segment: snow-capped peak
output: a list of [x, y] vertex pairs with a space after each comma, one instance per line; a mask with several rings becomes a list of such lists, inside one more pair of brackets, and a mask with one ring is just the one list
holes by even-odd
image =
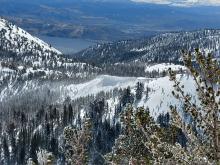
[[[11, 23], [6, 20], [2, 18], [0, 18], [0, 38], [1, 36], [0, 44], [3, 48], [3, 49], [15, 52], [16, 53], [21, 54], [29, 52], [40, 54], [43, 52], [52, 52], [56, 54], [62, 54], [61, 52], [56, 49], [52, 47], [48, 44], [38, 38], [33, 36], [24, 30]], [[39, 48], [43, 50], [39, 52]]]

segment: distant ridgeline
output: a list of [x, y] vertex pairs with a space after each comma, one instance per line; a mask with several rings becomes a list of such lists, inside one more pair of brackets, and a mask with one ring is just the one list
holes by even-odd
[[118, 63], [136, 62], [153, 63], [163, 63], [161, 62], [169, 63], [167, 62], [177, 63], [181, 62], [181, 50], [193, 51], [195, 48], [199, 48], [203, 51], [207, 53], [208, 52], [212, 53], [219, 57], [220, 43], [220, 30], [198, 30], [200, 31], [180, 32], [168, 33], [157, 35], [153, 37], [135, 40], [128, 40], [110, 43], [103, 44], [99, 44], [96, 46], [91, 47], [73, 55], [75, 57], [84, 61], [98, 65], [101, 65], [109, 63], [113, 64]]

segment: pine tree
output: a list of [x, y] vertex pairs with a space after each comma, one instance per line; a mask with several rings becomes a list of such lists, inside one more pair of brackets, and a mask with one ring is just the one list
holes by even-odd
[[37, 162], [37, 157], [36, 153], [39, 148], [39, 146], [41, 142], [41, 136], [37, 133], [35, 133], [31, 139], [30, 150], [30, 159], [31, 157], [33, 161], [36, 162]]
[[68, 122], [68, 113], [66, 105], [64, 105], [63, 114], [63, 121], [62, 119], [63, 123], [63, 126], [67, 126]]
[[40, 148], [38, 152], [37, 150], [37, 160], [39, 165], [53, 165], [53, 161], [54, 157], [53, 159], [53, 154], [45, 150], [41, 149]]
[[200, 155], [191, 155], [184, 147], [177, 143], [180, 129], [176, 126], [172, 126], [168, 129], [160, 127], [154, 120], [151, 116], [148, 109], [140, 108], [134, 111], [132, 107], [129, 107], [122, 116], [123, 125], [124, 125], [122, 133], [116, 141], [115, 145], [111, 153], [109, 153], [105, 156], [108, 161], [113, 164], [169, 164], [193, 164], [197, 165], [204, 164], [210, 164], [210, 162]]
[[[135, 113], [132, 106], [128, 106], [128, 107], [121, 116], [122, 121], [124, 126], [122, 129], [122, 133], [116, 141], [112, 151], [113, 152], [109, 153], [105, 156], [107, 160], [113, 164], [146, 164], [150, 163], [150, 158], [148, 154], [148, 150], [145, 146], [144, 142], [147, 141], [146, 137], [144, 136], [142, 131], [138, 127], [136, 122], [136, 118], [138, 114], [139, 111], [140, 113], [145, 111], [143, 108], [138, 109]], [[149, 115], [148, 111], [145, 115]], [[149, 118], [147, 119], [151, 120], [150, 116], [148, 116]]]
[[149, 99], [149, 95], [150, 89], [147, 85], [145, 93], [145, 99], [148, 100]]
[[18, 164], [24, 164], [25, 160], [26, 152], [25, 144], [27, 139], [26, 136], [26, 131], [25, 129], [21, 129], [20, 133], [18, 134], [17, 145], [17, 160]]
[[137, 82], [136, 87], [136, 100], [140, 100], [142, 97], [143, 92], [144, 88], [144, 84], [140, 82]]
[[83, 129], [77, 128], [66, 127], [64, 130], [64, 138], [66, 142], [66, 146], [65, 155], [67, 163], [71, 164], [72, 165], [78, 165], [87, 164], [89, 160], [88, 159], [89, 153], [88, 149], [91, 136], [90, 129], [90, 121], [87, 119], [83, 125]]
[[[215, 164], [220, 164], [220, 120], [219, 116], [220, 110], [220, 101], [219, 103], [220, 90], [219, 86], [220, 82], [220, 73], [219, 62], [210, 55], [212, 54], [204, 55], [197, 48], [193, 56], [191, 53], [183, 52], [183, 60], [185, 65], [188, 69], [192, 76], [195, 82], [197, 89], [198, 98], [200, 101], [199, 105], [194, 103], [191, 96], [184, 92], [184, 86], [178, 80], [175, 72], [169, 70], [170, 75], [170, 79], [174, 82], [175, 91], [173, 91], [173, 95], [178, 99], [184, 102], [184, 112], [190, 115], [193, 121], [194, 121], [194, 125], [186, 124], [178, 113], [176, 107], [171, 106], [172, 114], [174, 121], [176, 125], [184, 130], [189, 142], [188, 146], [192, 149], [194, 155], [200, 155], [204, 158]], [[198, 135], [192, 130], [196, 128], [199, 132], [203, 134], [202, 137]]]
[[122, 93], [121, 100], [122, 106], [125, 106], [127, 104], [133, 104], [134, 100], [134, 98], [131, 92], [131, 91], [130, 87], [128, 87], [124, 90], [123, 91], [123, 95]]
[[69, 117], [69, 123], [72, 124], [73, 114], [73, 109], [70, 103], [68, 108], [69, 114], [68, 112], [69, 116], [68, 119]]
[[6, 136], [7, 135], [3, 135], [3, 143], [2, 141], [3, 145], [3, 155], [4, 161], [3, 159], [4, 163], [4, 164], [9, 165], [10, 161], [10, 155], [8, 143]]

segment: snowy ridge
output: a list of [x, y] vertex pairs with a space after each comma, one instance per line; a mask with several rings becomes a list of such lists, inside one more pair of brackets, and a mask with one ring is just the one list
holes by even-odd
[[[29, 95], [47, 92], [53, 93], [53, 98], [51, 98], [51, 103], [56, 104], [62, 103], [68, 96], [70, 99], [74, 100], [81, 97], [85, 97], [91, 95], [95, 95], [102, 91], [108, 92], [116, 88], [121, 89], [127, 88], [129, 85], [132, 93], [135, 94], [135, 90], [137, 82], [143, 82], [145, 91], [144, 89], [142, 100], [134, 102], [134, 107], [149, 107], [151, 115], [156, 119], [159, 114], [169, 112], [170, 105], [174, 105], [181, 108], [182, 104], [177, 100], [175, 98], [172, 94], [174, 84], [170, 81], [168, 76], [160, 78], [154, 78], [132, 77], [121, 77], [102, 75], [85, 83], [77, 84], [73, 84], [53, 83], [41, 84], [37, 82], [31, 81], [27, 82], [23, 85], [22, 90], [16, 87], [12, 84], [8, 86], [8, 87], [1, 91], [0, 96], [0, 101], [4, 101], [5, 99], [9, 99], [15, 96], [23, 96], [21, 95], [29, 96]], [[196, 91], [195, 83], [191, 77], [186, 75], [178, 75], [177, 79], [178, 78], [185, 87], [185, 92], [194, 95]], [[110, 116], [114, 118], [114, 108], [119, 104], [119, 97], [114, 97], [116, 98], [111, 98], [107, 101], [110, 108]], [[147, 88], [150, 89], [148, 95], [147, 99], [145, 95]], [[197, 98], [193, 98], [196, 103]]]
[[[38, 54], [40, 54], [44, 52], [52, 52], [58, 54], [62, 54], [61, 52], [52, 47], [48, 44], [36, 37], [34, 37], [30, 34], [22, 29], [2, 18], [0, 18], [0, 32], [1, 40], [0, 45], [5, 49], [13, 51], [13, 52], [21, 54], [24, 53], [31, 51], [31, 52], [35, 51]], [[42, 51], [37, 50], [36, 48], [40, 49], [41, 47]]]
[[[149, 94], [149, 98], [147, 100], [144, 98], [136, 105], [139, 107], [143, 106], [145, 107], [149, 107], [152, 116], [154, 116], [156, 118], [159, 114], [169, 112], [170, 106], [171, 105], [176, 106], [181, 109], [182, 104], [172, 95], [172, 91], [174, 90], [173, 84], [174, 86], [173, 82], [170, 81], [168, 76], [165, 77], [156, 79], [154, 79], [148, 82], [150, 83], [145, 83], [145, 87], [149, 87], [151, 90]], [[195, 95], [196, 91], [195, 83], [192, 77], [184, 75], [178, 75], [177, 78], [178, 79], [180, 80], [181, 84], [185, 86], [184, 90], [187, 94], [188, 93], [193, 96]], [[198, 100], [198, 98], [193, 98], [194, 101]]]
[[[87, 95], [96, 94], [102, 91], [107, 92], [114, 89], [115, 88], [126, 88], [129, 86], [134, 87], [137, 82], [142, 81], [147, 81], [147, 78], [129, 77], [121, 77], [105, 75], [102, 75], [88, 82], [80, 84], [73, 84], [68, 86], [64, 86], [61, 91], [63, 91], [63, 93], [65, 97], [68, 96], [72, 99], [75, 99], [81, 97], [86, 97]], [[67, 94], [69, 95], [65, 95], [65, 93]]]
[[156, 71], [160, 73], [164, 71], [166, 71], [164, 72], [168, 71], [169, 68], [172, 68], [173, 71], [186, 70], [186, 69], [184, 66], [180, 65], [170, 64], [166, 63], [160, 63], [162, 64], [148, 65], [146, 67], [145, 72], [151, 72]]
[[96, 78], [85, 83], [76, 84], [54, 83], [52, 82], [44, 84], [40, 84], [39, 82], [33, 81], [29, 81], [25, 82], [21, 88], [22, 89], [16, 88], [16, 86], [12, 83], [10, 84], [0, 92], [0, 101], [2, 101], [9, 98], [17, 95], [21, 95], [31, 91], [40, 90], [50, 89], [51, 92], [58, 93], [58, 97], [54, 100], [54, 103], [60, 102], [61, 103], [67, 98], [65, 97], [69, 97], [74, 100], [80, 97], [85, 97], [89, 95], [96, 94], [102, 91], [107, 92], [114, 89], [115, 88], [125, 88], [129, 86], [134, 87], [137, 82], [141, 80], [142, 81], [147, 81], [147, 79], [146, 78], [126, 77], [120, 77], [104, 75], [101, 75], [96, 77]]
[[[170, 105], [176, 106], [181, 111], [183, 104], [172, 95], [172, 91], [174, 90], [173, 84], [174, 83], [170, 81], [168, 76], [165, 77], [161, 78], [148, 79], [142, 78], [137, 78], [135, 82], [134, 80], [130, 85], [132, 93], [135, 94], [135, 88], [136, 82], [142, 82], [144, 85], [145, 89], [143, 93], [142, 99], [139, 101], [135, 101], [133, 105], [134, 108], [142, 107], [146, 108], [148, 107], [150, 111], [151, 116], [153, 116], [156, 120], [158, 116], [158, 115], [167, 113], [170, 109]], [[195, 95], [196, 91], [195, 83], [192, 77], [185, 75], [178, 75], [177, 78], [182, 83], [180, 84], [185, 86], [184, 91], [189, 94], [193, 96]], [[115, 114], [114, 107], [118, 106], [119, 100], [118, 96], [117, 98], [112, 98], [108, 100], [107, 101], [110, 108], [110, 114], [111, 118], [113, 118]], [[148, 98], [147, 99], [145, 95], [147, 91], [146, 90], [147, 88], [150, 89], [148, 94]], [[198, 102], [198, 98], [194, 97], [192, 99], [195, 103]]]

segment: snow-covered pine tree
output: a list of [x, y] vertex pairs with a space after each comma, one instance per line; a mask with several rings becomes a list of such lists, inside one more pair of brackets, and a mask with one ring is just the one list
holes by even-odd
[[38, 164], [41, 165], [53, 165], [53, 154], [43, 149], [39, 149], [38, 153], [37, 151], [37, 156]]
[[[184, 147], [177, 143], [177, 136], [180, 129], [174, 125], [170, 125], [169, 129], [160, 127], [154, 120], [151, 116], [148, 109], [140, 108], [134, 111], [132, 107], [128, 107], [122, 116], [123, 126], [123, 132], [116, 141], [115, 145], [113, 148], [112, 152], [105, 155], [106, 159], [113, 164], [128, 164], [134, 165], [139, 164], [143, 165], [148, 164], [163, 164], [167, 165], [180, 164], [189, 165], [193, 164], [198, 165], [208, 164], [212, 164], [207, 158], [200, 154], [193, 154], [188, 150]], [[194, 152], [194, 148], [190, 148], [192, 152]]]
[[144, 88], [144, 84], [140, 82], [137, 82], [136, 87], [136, 100], [141, 100], [143, 94]]
[[91, 137], [90, 126], [91, 128], [90, 120], [88, 119], [86, 119], [84, 123], [82, 128], [76, 128], [66, 127], [64, 130], [64, 138], [66, 142], [65, 157], [67, 162], [71, 165], [77, 165], [88, 164], [88, 153], [89, 155], [88, 147]]
[[189, 156], [185, 153], [184, 149], [181, 145], [176, 143], [177, 139], [176, 138], [178, 132], [178, 128], [174, 126], [170, 126], [170, 129], [165, 129], [159, 126], [150, 115], [149, 109], [145, 109], [142, 107], [135, 110], [130, 106], [129, 106], [122, 115], [123, 129], [122, 133], [116, 141], [115, 145], [113, 148], [112, 152], [105, 155], [106, 159], [113, 164], [128, 164], [134, 165], [139, 164], [143, 165], [148, 164], [191, 164], [188, 162]]
[[[194, 54], [183, 52], [183, 61], [185, 65], [188, 69], [195, 81], [197, 89], [197, 93], [200, 103], [199, 105], [194, 103], [191, 96], [184, 92], [184, 88], [178, 80], [176, 76], [176, 73], [170, 70], [170, 78], [174, 83], [175, 91], [173, 91], [173, 95], [178, 99], [184, 102], [184, 112], [188, 114], [193, 118], [194, 124], [192, 125], [185, 123], [177, 112], [176, 107], [171, 106], [172, 114], [174, 122], [177, 126], [183, 129], [188, 138], [188, 151], [193, 155], [198, 155], [203, 158], [214, 164], [220, 164], [220, 100], [220, 70], [219, 63], [217, 59], [213, 58], [211, 54], [205, 55], [200, 52], [197, 48]], [[199, 135], [194, 132], [192, 127], [196, 128]], [[192, 160], [194, 157], [192, 156]]]
[[[122, 133], [116, 141], [111, 153], [109, 153], [105, 156], [107, 160], [113, 164], [130, 164], [128, 163], [137, 164], [145, 164], [150, 162], [150, 160], [147, 149], [145, 146], [144, 141], [145, 143], [146, 139], [141, 130], [138, 128], [135, 117], [136, 113], [135, 113], [133, 108], [130, 104], [126, 109], [121, 115], [121, 119], [123, 123], [123, 129]], [[140, 111], [145, 111], [141, 107]]]

